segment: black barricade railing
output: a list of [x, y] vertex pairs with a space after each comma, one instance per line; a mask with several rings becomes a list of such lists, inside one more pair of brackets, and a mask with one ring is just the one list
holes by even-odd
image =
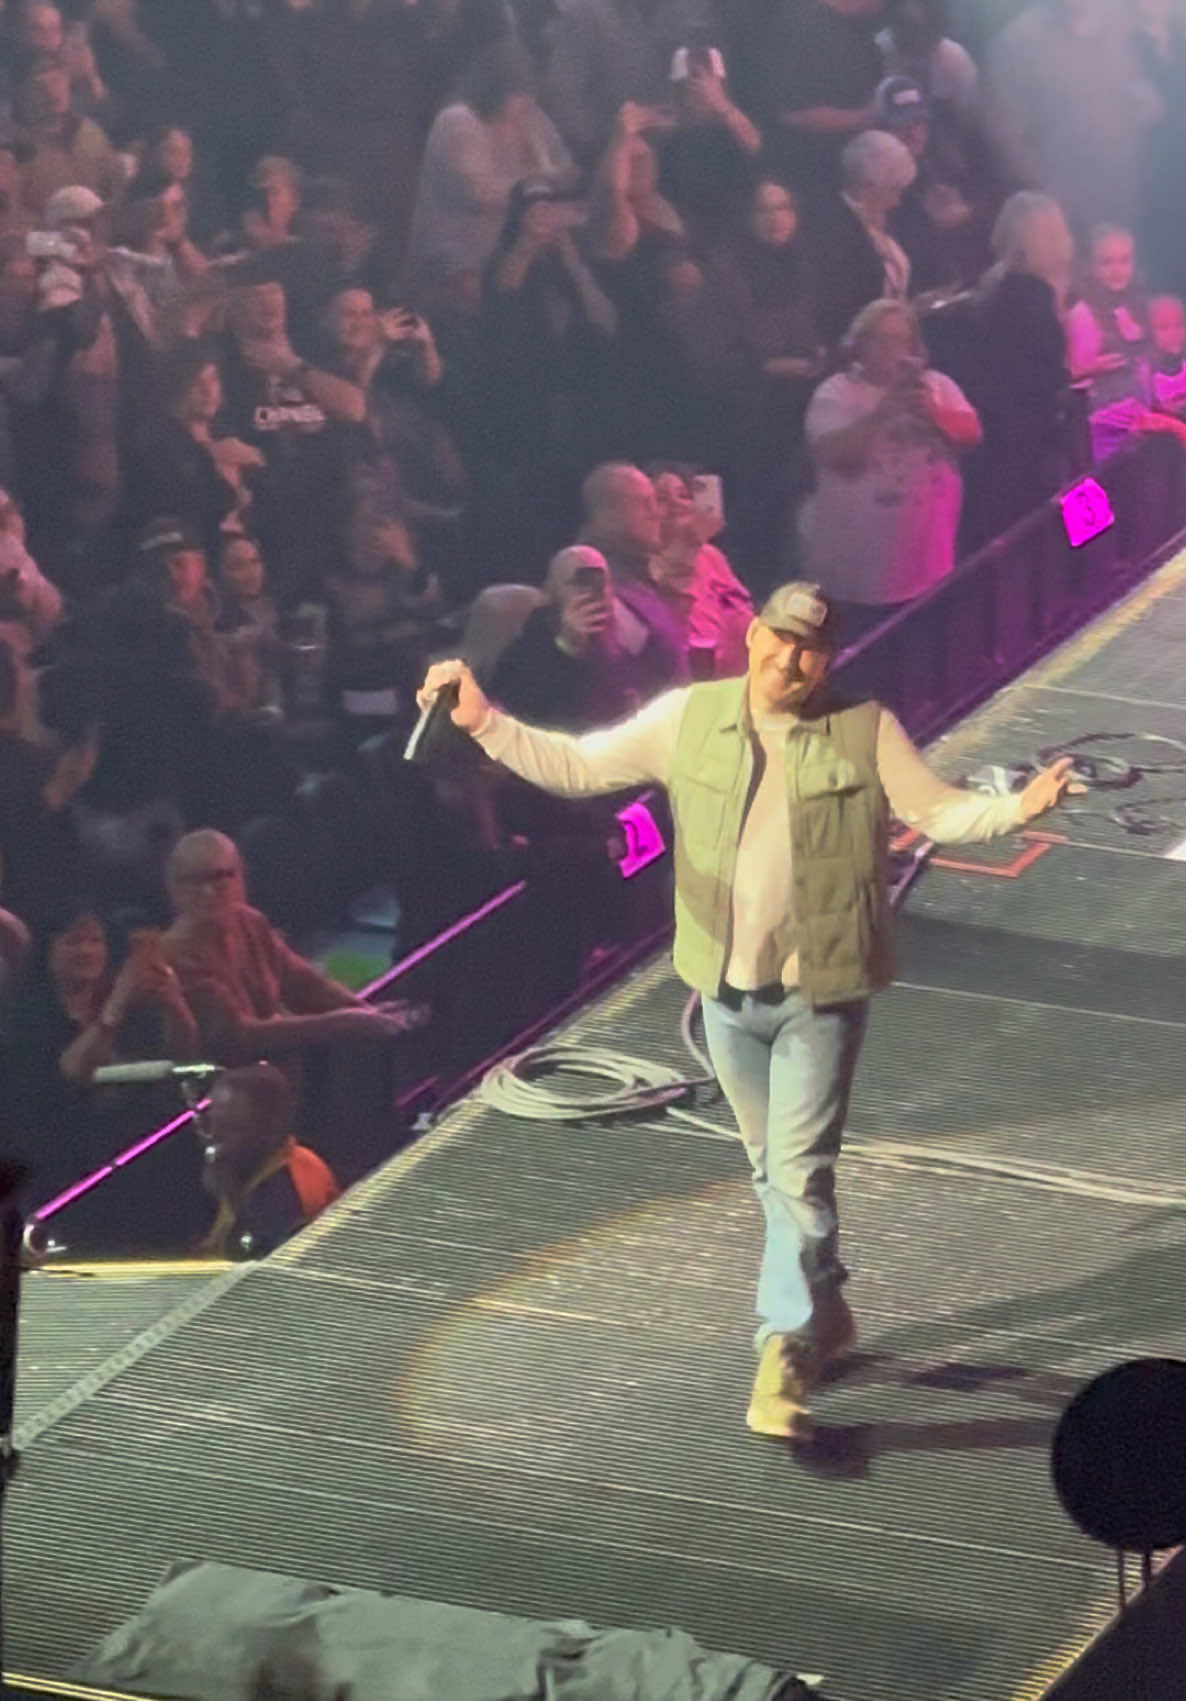
[[[670, 912], [669, 861], [664, 857], [632, 881], [622, 881], [607, 860], [601, 894], [585, 911], [559, 882], [518, 880], [403, 959], [365, 990], [372, 999], [397, 998], [431, 1006], [432, 1023], [393, 1048], [389, 1086], [390, 1122], [375, 1145], [346, 1153], [337, 1146], [331, 1125], [308, 1136], [345, 1180], [352, 1180], [401, 1148], [414, 1136], [418, 1118], [455, 1098], [492, 1063], [564, 1017], [661, 942]], [[181, 1253], [195, 1246], [209, 1223], [212, 1205], [202, 1189], [203, 1147], [192, 1114], [182, 1113], [32, 1211], [31, 1243], [88, 1255]], [[607, 926], [613, 937], [590, 964], [590, 945]]]
[[1135, 438], [1097, 474], [1115, 512], [1115, 524], [1077, 549], [1068, 540], [1058, 496], [977, 552], [932, 591], [867, 634], [842, 657], [839, 673], [847, 693], [873, 696], [891, 707], [914, 737], [921, 742], [938, 735], [995, 690], [1024, 671], [1148, 573], [1174, 546], [1186, 528], [1186, 457], [1176, 439], [1158, 434]]
[[[917, 740], [934, 737], [1088, 621], [1163, 560], [1186, 529], [1186, 458], [1174, 438], [1137, 438], [1099, 473], [1115, 514], [1115, 525], [1079, 549], [1068, 542], [1057, 497], [976, 553], [935, 590], [868, 634], [841, 657], [839, 674], [847, 694], [871, 694], [892, 707]], [[501, 1053], [518, 1046], [598, 990], [663, 936], [669, 914], [669, 860], [665, 859], [632, 883], [608, 874], [599, 900], [615, 941], [592, 976], [587, 969], [589, 937], [583, 938], [564, 865], [537, 871], [489, 899], [404, 959], [367, 989], [370, 996], [401, 997], [432, 1004], [435, 1018], [393, 1086], [393, 1134], [386, 1153], [411, 1139], [418, 1114], [449, 1102]], [[90, 1251], [114, 1238], [143, 1252], [192, 1245], [201, 1230], [201, 1152], [188, 1115], [181, 1115], [35, 1211], [36, 1232]], [[140, 1219], [152, 1223], [153, 1238], [133, 1231]]]

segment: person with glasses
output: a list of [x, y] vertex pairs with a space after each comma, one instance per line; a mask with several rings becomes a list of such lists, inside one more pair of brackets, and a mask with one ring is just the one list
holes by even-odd
[[234, 1066], [261, 1060], [286, 1063], [311, 1045], [335, 1045], [362, 1040], [391, 1040], [415, 1025], [415, 1012], [405, 1005], [371, 1006], [291, 949], [265, 916], [247, 903], [242, 864], [234, 842], [219, 832], [204, 828], [181, 837], [170, 856], [165, 876], [176, 919], [164, 936], [164, 954], [176, 971], [198, 1024], [200, 1056], [210, 1061]]

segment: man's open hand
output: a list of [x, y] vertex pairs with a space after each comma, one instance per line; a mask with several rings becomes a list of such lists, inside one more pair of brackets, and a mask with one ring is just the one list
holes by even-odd
[[1038, 818], [1059, 805], [1066, 795], [1082, 795], [1087, 787], [1072, 780], [1073, 758], [1065, 756], [1055, 761], [1051, 766], [1037, 773], [1021, 793], [1022, 818], [1027, 822]]

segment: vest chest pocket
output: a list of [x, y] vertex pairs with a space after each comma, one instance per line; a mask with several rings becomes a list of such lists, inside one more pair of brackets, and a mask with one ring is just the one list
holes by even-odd
[[701, 763], [694, 769], [685, 769], [669, 788], [678, 833], [686, 850], [698, 847], [703, 851], [712, 851], [719, 845], [730, 804], [735, 774], [722, 764]]
[[867, 777], [847, 758], [837, 756], [804, 766], [799, 775], [798, 790], [800, 800], [805, 802], [866, 789], [869, 783]]
[[857, 856], [857, 860], [864, 861], [854, 840], [868, 839], [876, 805], [875, 788], [870, 779], [850, 761], [841, 756], [806, 767], [799, 777], [797, 806], [792, 811], [794, 837], [798, 848], [811, 857]]

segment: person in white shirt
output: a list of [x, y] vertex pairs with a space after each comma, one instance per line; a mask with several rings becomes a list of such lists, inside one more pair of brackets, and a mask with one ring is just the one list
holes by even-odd
[[409, 237], [406, 267], [410, 283], [442, 270], [481, 272], [494, 253], [516, 182], [547, 177], [558, 190], [573, 187], [576, 172], [570, 155], [555, 126], [534, 99], [534, 68], [525, 50], [512, 39], [495, 43], [474, 61], [463, 80], [459, 98], [439, 111], [426, 139]]
[[746, 677], [697, 683], [667, 692], [617, 726], [577, 736], [531, 728], [492, 708], [463, 662], [441, 662], [429, 669], [419, 698], [425, 708], [445, 685], [457, 685], [452, 721], [518, 776], [554, 794], [580, 798], [648, 784], [667, 787], [675, 821], [675, 971], [702, 996], [708, 1050], [747, 1151], [767, 1226], [757, 1297], [759, 1366], [746, 1420], [754, 1431], [803, 1443], [813, 1435], [808, 1403], [824, 1367], [856, 1342], [855, 1322], [843, 1296], [834, 1175], [870, 994], [890, 983], [890, 925], [885, 875], [890, 812], [936, 842], [974, 842], [1009, 833], [1055, 806], [1069, 788], [1070, 759], [1061, 759], [1012, 796], [988, 797], [951, 787], [929, 769], [894, 716], [874, 702], [846, 704], [830, 695], [826, 680], [838, 644], [832, 609], [817, 585], [797, 582], [776, 589], [748, 628]]
[[818, 481], [799, 518], [808, 569], [832, 598], [861, 607], [863, 618], [851, 624], [868, 626], [890, 610], [930, 589], [953, 569], [962, 495], [959, 455], [976, 447], [982, 438], [978, 416], [956, 382], [926, 367], [924, 348], [913, 311], [900, 302], [878, 301], [865, 308], [854, 321], [847, 342], [852, 362], [818, 387], [807, 410], [805, 429]]

